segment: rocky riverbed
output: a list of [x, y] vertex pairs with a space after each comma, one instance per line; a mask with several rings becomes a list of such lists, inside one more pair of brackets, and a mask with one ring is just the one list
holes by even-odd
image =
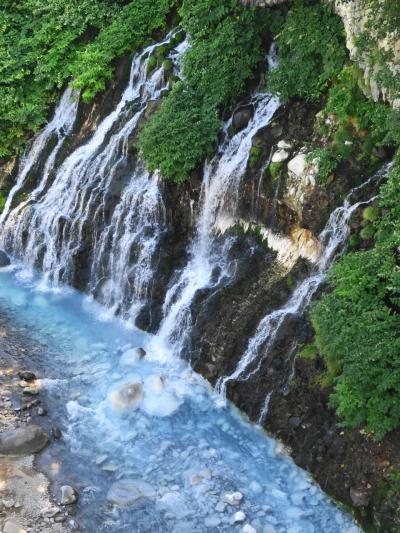
[[[40, 533], [55, 532], [59, 533], [79, 529], [72, 515], [73, 508], [70, 504], [76, 501], [76, 495], [72, 488], [66, 485], [55, 500], [51, 494], [49, 481], [37, 464], [39, 454], [48, 447], [56, 447], [61, 434], [56, 427], [51, 429], [51, 421], [47, 420], [46, 398], [41, 390], [40, 373], [36, 368], [32, 371], [34, 364], [34, 357], [41, 348], [30, 343], [25, 331], [11, 326], [4, 314], [0, 319], [0, 527], [3, 533]], [[29, 371], [26, 365], [29, 360]]]

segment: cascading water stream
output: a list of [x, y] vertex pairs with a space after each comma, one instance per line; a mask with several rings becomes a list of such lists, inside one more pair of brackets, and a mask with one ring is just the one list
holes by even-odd
[[[53, 166], [58, 153], [64, 141], [71, 131], [75, 122], [77, 111], [79, 98], [79, 94], [71, 88], [67, 87], [62, 96], [52, 119], [41, 131], [35, 138], [22, 157], [19, 170], [15, 184], [9, 192], [4, 208], [0, 217], [0, 230], [5, 223], [10, 213], [13, 201], [18, 193], [22, 190], [31, 172], [40, 159], [40, 157], [53, 137], [57, 136], [57, 141], [46, 161], [43, 171], [41, 182], [45, 183]], [[21, 204], [18, 208], [18, 212], [22, 209]], [[22, 203], [26, 205], [27, 201]]]
[[246, 350], [240, 359], [234, 372], [227, 376], [221, 377], [217, 382], [215, 389], [222, 397], [226, 399], [227, 386], [230, 381], [246, 381], [260, 370], [261, 365], [273, 348], [279, 330], [288, 317], [301, 315], [308, 307], [319, 287], [325, 282], [327, 270], [332, 262], [343, 250], [350, 232], [349, 223], [354, 212], [362, 205], [372, 202], [376, 197], [350, 204], [356, 192], [370, 184], [370, 182], [379, 180], [389, 172], [390, 165], [386, 165], [384, 168], [362, 185], [352, 190], [345, 199], [343, 206], [339, 207], [332, 212], [326, 225], [319, 237], [319, 241], [324, 246], [317, 270], [297, 286], [288, 302], [281, 308], [270, 313], [261, 320], [254, 335], [250, 340]]
[[[246, 128], [229, 139], [227, 134], [232, 120], [228, 121], [224, 129], [224, 139], [215, 158], [205, 165], [202, 186], [200, 210], [196, 225], [195, 236], [190, 246], [189, 261], [176, 282], [167, 293], [164, 305], [164, 317], [156, 339], [157, 349], [160, 353], [166, 353], [171, 349], [176, 353], [181, 353], [189, 337], [191, 326], [191, 306], [196, 293], [203, 289], [211, 289], [220, 285], [223, 281], [231, 278], [233, 269], [226, 257], [232, 242], [229, 238], [221, 242], [217, 237], [234, 223], [237, 217], [237, 209], [241, 184], [247, 165], [253, 138], [258, 131], [269, 124], [280, 104], [278, 97], [265, 93], [256, 93], [253, 97], [254, 115]], [[269, 67], [274, 69], [277, 59], [275, 47], [272, 46], [268, 58]]]
[[[43, 175], [41, 182], [26, 204], [18, 207], [10, 214], [2, 232], [2, 240], [7, 251], [15, 257], [44, 271], [47, 283], [57, 286], [61, 283], [76, 285], [86, 290], [108, 308], [133, 321], [144, 300], [152, 280], [152, 258], [165, 223], [165, 210], [157, 184], [157, 175], [148, 173], [141, 160], [135, 162], [133, 172], [128, 151], [129, 141], [134, 134], [149, 102], [158, 99], [167, 90], [168, 82], [163, 66], [148, 74], [149, 59], [156, 48], [168, 44], [174, 35], [172, 31], [163, 42], [152, 45], [133, 58], [128, 84], [115, 110], [103, 119], [88, 142], [71, 153], [59, 167], [51, 184], [41, 197], [48, 176]], [[175, 74], [179, 74], [180, 58], [188, 45], [186, 40], [169, 55], [173, 61]]]

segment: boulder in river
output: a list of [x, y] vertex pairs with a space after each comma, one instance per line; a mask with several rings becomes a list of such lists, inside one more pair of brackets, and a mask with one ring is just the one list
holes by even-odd
[[65, 485], [60, 488], [60, 504], [63, 505], [70, 505], [76, 503], [78, 499], [78, 494], [76, 490], [72, 487], [68, 485]]
[[246, 127], [251, 119], [253, 115], [254, 111], [251, 105], [247, 107], [244, 107], [239, 109], [234, 112], [232, 119], [232, 123], [233, 127], [237, 130], [240, 130]]
[[138, 408], [143, 398], [143, 387], [142, 382], [138, 379], [134, 379], [129, 382], [124, 384], [120, 388], [109, 393], [108, 398], [110, 402], [115, 409], [119, 411], [133, 410]]
[[24, 427], [17, 428], [3, 432], [0, 436], [0, 454], [7, 455], [27, 455], [41, 451], [45, 447], [49, 440], [47, 433], [40, 426], [32, 424]]
[[4, 267], [10, 265], [11, 262], [7, 254], [2, 250], [0, 250], [0, 267]]
[[140, 479], [122, 479], [112, 484], [107, 495], [107, 500], [120, 507], [130, 507], [138, 505], [145, 501], [155, 497], [155, 490], [151, 485]]

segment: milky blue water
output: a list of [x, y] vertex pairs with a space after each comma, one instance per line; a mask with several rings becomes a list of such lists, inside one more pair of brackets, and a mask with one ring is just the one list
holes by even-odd
[[[86, 532], [229, 532], [242, 531], [250, 533], [357, 533], [358, 529], [349, 516], [337, 507], [302, 470], [283, 454], [282, 447], [258, 428], [248, 423], [231, 405], [221, 407], [210, 387], [182, 361], [172, 356], [152, 352], [153, 338], [147, 334], [108, 317], [106, 311], [72, 289], [49, 291], [39, 277], [16, 267], [0, 268], [0, 312], [6, 313], [17, 327], [28, 328], [31, 337], [40, 347], [40, 358], [31, 363], [41, 369], [41, 382], [51, 418], [62, 429], [63, 438], [46, 452], [43, 461], [47, 466], [56, 495], [59, 485], [67, 483], [76, 487], [80, 495], [75, 519]], [[109, 492], [113, 484], [122, 480], [141, 491], [142, 498], [133, 502], [128, 489], [128, 506], [115, 501], [115, 491]], [[238, 506], [223, 503], [235, 491], [243, 496]], [[136, 392], [127, 402], [123, 392], [129, 383]], [[140, 346], [148, 352], [142, 360], [136, 357], [133, 349]]]

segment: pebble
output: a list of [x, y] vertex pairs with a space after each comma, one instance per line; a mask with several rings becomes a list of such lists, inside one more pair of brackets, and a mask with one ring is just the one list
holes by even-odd
[[95, 464], [98, 466], [102, 465], [108, 458], [108, 456], [106, 455], [102, 455], [98, 457], [97, 457], [95, 461]]
[[212, 516], [207, 517], [204, 522], [205, 526], [210, 528], [213, 527], [217, 527], [220, 525], [221, 521], [220, 517], [216, 515], [212, 515]]
[[257, 533], [257, 531], [254, 527], [249, 524], [247, 524], [241, 529], [242, 533]]
[[233, 493], [227, 493], [222, 496], [222, 501], [230, 505], [235, 506], [239, 506], [243, 499], [243, 494], [239, 492], [235, 492]]
[[46, 409], [42, 407], [39, 407], [37, 410], [37, 414], [40, 416], [45, 416], [47, 413]]
[[57, 440], [58, 440], [62, 437], [62, 433], [60, 429], [57, 427], [53, 427], [52, 430], [53, 437]]
[[37, 395], [39, 394], [39, 390], [38, 389], [34, 387], [31, 387], [27, 386], [29, 387], [24, 387], [23, 392], [23, 394], [28, 395]]
[[245, 521], [246, 520], [246, 516], [244, 512], [242, 511], [237, 511], [233, 516], [233, 523], [241, 523]]
[[36, 379], [36, 376], [33, 372], [25, 370], [23, 370], [18, 372], [18, 376], [23, 380], [28, 382]]
[[252, 481], [249, 486], [251, 491], [255, 494], [261, 494], [263, 491], [261, 484], [256, 481]]
[[226, 503], [222, 501], [221, 501], [217, 504], [216, 509], [216, 511], [219, 512], [224, 512], [226, 508]]
[[8, 509], [12, 508], [15, 504], [14, 500], [3, 500], [3, 505]]
[[70, 505], [76, 503], [78, 499], [78, 494], [74, 488], [68, 485], [65, 485], [60, 488], [61, 497], [60, 500], [61, 505]]

